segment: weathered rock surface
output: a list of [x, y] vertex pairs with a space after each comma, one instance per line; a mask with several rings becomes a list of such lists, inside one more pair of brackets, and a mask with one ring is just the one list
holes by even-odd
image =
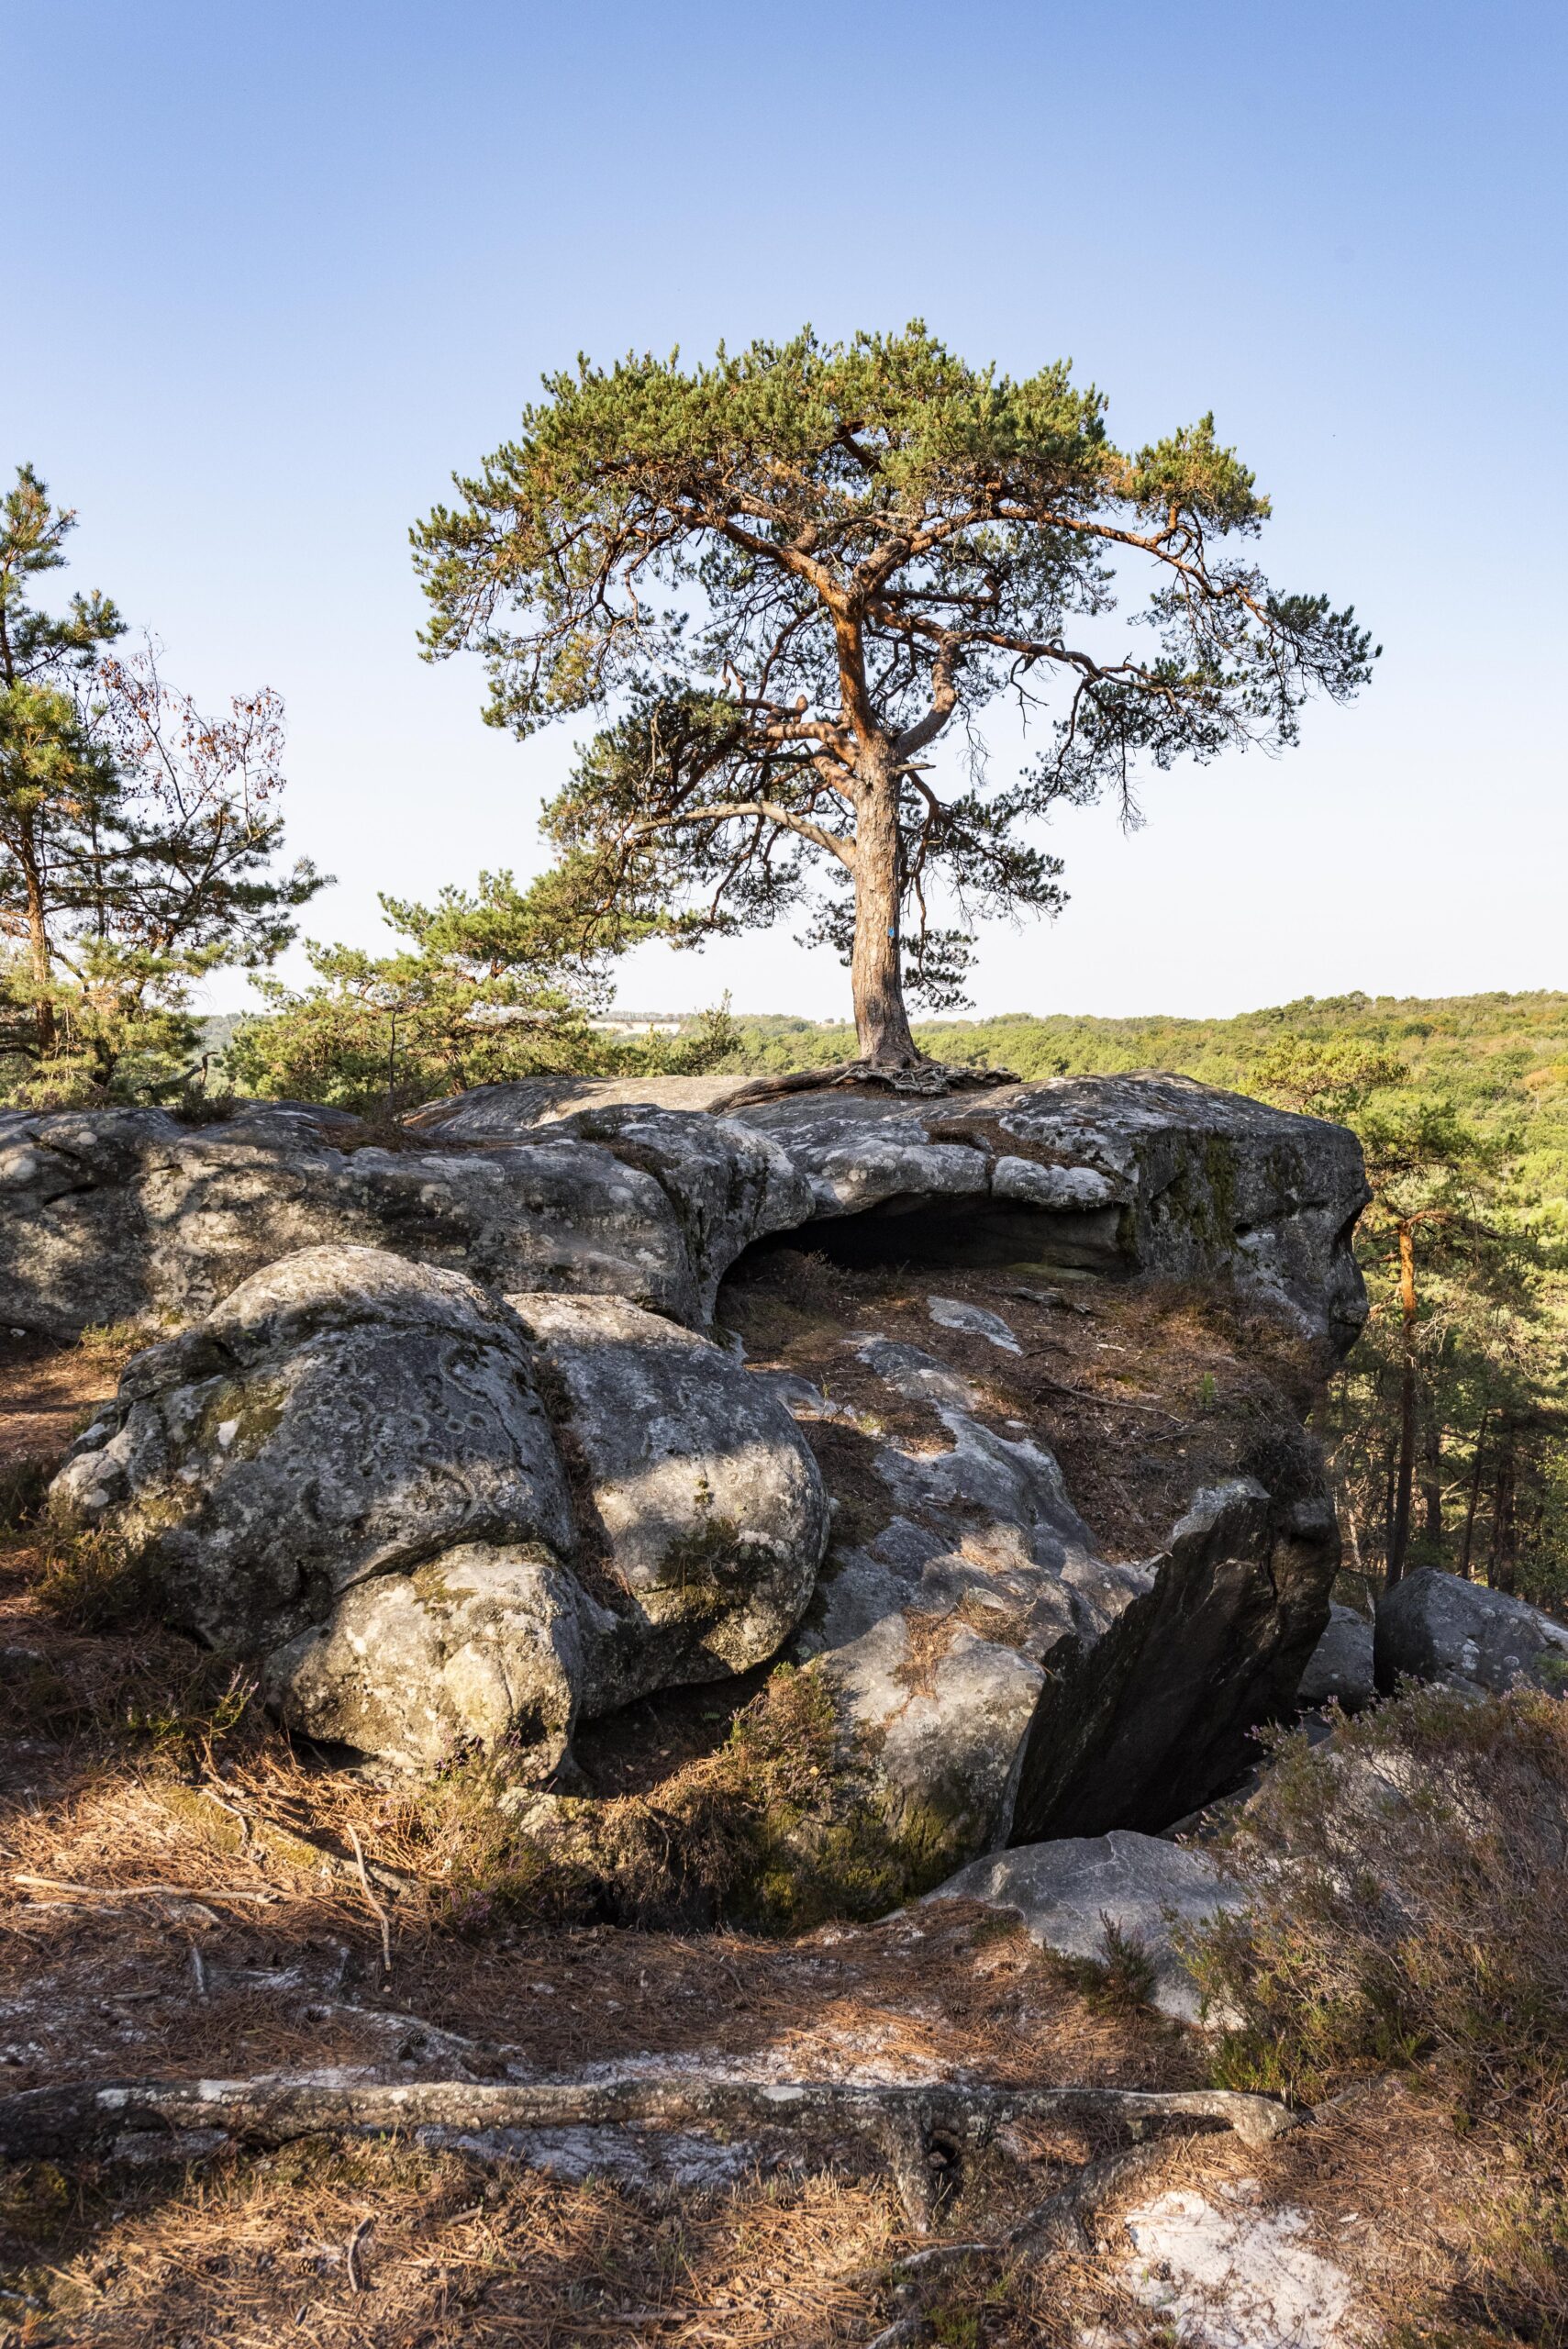
[[1378, 1605], [1375, 1635], [1375, 1670], [1378, 1689], [1392, 1694], [1402, 1675], [1481, 1693], [1498, 1694], [1526, 1685], [1562, 1694], [1568, 1692], [1568, 1629], [1524, 1601], [1434, 1569], [1423, 1568], [1407, 1575]]
[[568, 1491], [549, 1421], [533, 1388], [529, 1346], [509, 1308], [460, 1275], [360, 1248], [304, 1251], [240, 1285], [204, 1323], [132, 1359], [114, 1406], [80, 1438], [53, 1487], [56, 1502], [153, 1543], [176, 1618], [224, 1654], [259, 1653], [323, 1620], [344, 1593], [375, 1575], [438, 1558], [450, 1545], [477, 1542], [535, 1547], [558, 1559], [570, 1555], [574, 1539]]
[[[964, 1102], [831, 1088], [725, 1110], [726, 1079], [642, 1079], [646, 1099], [671, 1105], [661, 1111], [668, 1136], [699, 1119], [767, 1138], [809, 1186], [813, 1219], [919, 1216], [927, 1231], [906, 1235], [912, 1252], [938, 1261], [973, 1261], [977, 1250], [1113, 1273], [1140, 1271], [1191, 1280], [1226, 1273], [1266, 1299], [1332, 1363], [1349, 1347], [1366, 1315], [1364, 1294], [1349, 1243], [1355, 1219], [1368, 1197], [1360, 1147], [1347, 1130], [1172, 1075], [1059, 1078], [993, 1088]], [[598, 1117], [627, 1118], [628, 1081], [539, 1080], [482, 1088], [418, 1114], [420, 1131], [500, 1141], [543, 1131], [592, 1131]]]
[[521, 1294], [507, 1300], [543, 1356], [558, 1435], [578, 1471], [584, 1550], [592, 1549], [603, 1596], [616, 1620], [593, 1639], [589, 1710], [599, 1713], [651, 1690], [740, 1673], [774, 1653], [807, 1607], [827, 1542], [828, 1505], [817, 1463], [782, 1403], [722, 1350], [689, 1331], [617, 1299]]
[[1150, 2000], [1171, 2017], [1189, 2023], [1204, 2020], [1203, 1998], [1173, 1938], [1175, 1930], [1201, 1925], [1240, 1905], [1243, 1896], [1205, 1853], [1147, 1835], [1118, 1831], [1098, 1838], [1073, 1838], [1021, 1846], [973, 1861], [926, 1897], [929, 1900], [977, 1900], [1018, 1911], [1033, 1941], [1066, 1957], [1105, 1964], [1118, 1957], [1118, 1943], [1137, 1952], [1150, 1968]]
[[801, 1220], [810, 1207], [804, 1185], [762, 1138], [695, 1113], [678, 1121], [632, 1110], [590, 1118], [591, 1136], [551, 1127], [517, 1146], [473, 1146], [462, 1133], [422, 1148], [380, 1148], [354, 1120], [333, 1112], [256, 1103], [228, 1122], [192, 1130], [156, 1108], [0, 1118], [0, 1319], [25, 1328], [72, 1336], [88, 1324], [156, 1317], [178, 1324], [202, 1316], [249, 1276], [304, 1247], [330, 1243], [371, 1246], [459, 1271], [488, 1287], [620, 1296], [696, 1325], [707, 1320], [717, 1284], [735, 1254], [760, 1235]]
[[1122, 2211], [1118, 2230], [1131, 2248], [1117, 2264], [1121, 2282], [1159, 2322], [1159, 2338], [1192, 2344], [1192, 2349], [1367, 2349], [1382, 2330], [1346, 2269], [1314, 2248], [1308, 2214], [1297, 2206], [1265, 2207], [1250, 2179], [1206, 2195], [1191, 2191], [1167, 2191]]
[[581, 1594], [570, 1575], [537, 1550], [467, 1542], [407, 1574], [386, 1573], [350, 1588], [325, 1620], [264, 1657], [261, 1677], [263, 1695], [287, 1725], [308, 1735], [406, 1763], [435, 1766], [467, 1743], [534, 1748], [536, 1770], [551, 1772], [565, 1757], [579, 1706], [584, 1649]]
[[1346, 1712], [1357, 1712], [1373, 1700], [1376, 1693], [1373, 1655], [1374, 1635], [1373, 1620], [1337, 1602], [1331, 1604], [1329, 1624], [1311, 1656], [1297, 1690], [1297, 1702], [1304, 1709], [1318, 1709], [1334, 1701]]
[[522, 1296], [532, 1330], [507, 1304], [458, 1275], [370, 1250], [324, 1247], [303, 1252], [244, 1283], [203, 1323], [131, 1361], [115, 1405], [83, 1435], [53, 1486], [54, 1507], [117, 1531], [149, 1552], [174, 1620], [225, 1653], [258, 1663], [268, 1698], [295, 1728], [405, 1761], [428, 1763], [470, 1740], [538, 1745], [547, 1765], [560, 1759], [579, 1710], [606, 1711], [644, 1689], [740, 1671], [772, 1653], [805, 1608], [822, 1551], [827, 1508], [815, 1464], [787, 1413], [718, 1348], [625, 1302]]
[[[565, 1079], [484, 1088], [422, 1112], [393, 1149], [339, 1113], [259, 1104], [196, 1131], [155, 1110], [0, 1119], [0, 1319], [59, 1332], [137, 1316], [191, 1325], [130, 1365], [117, 1408], [84, 1439], [59, 1481], [60, 1502], [154, 1543], [175, 1619], [228, 1652], [259, 1660], [274, 1703], [302, 1729], [422, 1761], [467, 1739], [521, 1735], [559, 1754], [575, 1721], [655, 1689], [735, 1673], [776, 1653], [810, 1606], [797, 1648], [836, 1693], [847, 1753], [927, 1877], [1000, 1842], [1156, 1826], [1199, 1806], [1246, 1769], [1251, 1724], [1287, 1709], [1325, 1616], [1334, 1525], [1305, 1438], [1278, 1436], [1271, 1467], [1210, 1482], [1154, 1554], [1107, 1561], [1029, 1414], [1055, 1375], [1013, 1332], [1006, 1298], [1046, 1269], [1102, 1289], [1139, 1273], [1244, 1290], [1287, 1332], [1306, 1375], [1344, 1351], [1364, 1308], [1348, 1240], [1365, 1185], [1351, 1135], [1172, 1077], [1006, 1085], [961, 1102], [836, 1091], [725, 1108], [722, 1080], [598, 1086]], [[886, 1507], [853, 1520], [822, 1572], [828, 1496], [796, 1422], [840, 1412], [813, 1384], [755, 1373], [703, 1339], [722, 1275], [757, 1242], [809, 1227], [815, 1250], [950, 1268], [922, 1282], [920, 1344], [846, 1321], [841, 1341], [895, 1406], [919, 1407], [940, 1440], [864, 1437]], [[999, 1411], [989, 1389], [1005, 1376], [1028, 1389]]]
[[[1249, 1731], [1259, 1720], [1286, 1711], [1326, 1613], [1340, 1544], [1323, 1491], [1276, 1497], [1248, 1477], [1197, 1495], [1162, 1552], [1142, 1562], [1107, 1563], [1069, 1499], [1057, 1460], [1033, 1435], [1005, 1435], [978, 1418], [983, 1397], [973, 1383], [924, 1350], [870, 1335], [848, 1340], [860, 1360], [900, 1397], [932, 1407], [951, 1442], [945, 1450], [884, 1442], [874, 1458], [892, 1513], [869, 1542], [835, 1546], [796, 1645], [828, 1682], [845, 1726], [845, 1746], [891, 1826], [927, 1874], [1002, 1843], [1169, 1823], [1240, 1778], [1254, 1757]], [[785, 1380], [779, 1389], [807, 1422], [828, 1408], [819, 1393]]]

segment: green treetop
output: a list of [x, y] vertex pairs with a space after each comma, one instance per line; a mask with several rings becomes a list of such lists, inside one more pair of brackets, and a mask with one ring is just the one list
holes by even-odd
[[[428, 654], [477, 649], [492, 678], [487, 718], [525, 737], [559, 717], [606, 717], [545, 822], [606, 907], [624, 891], [678, 908], [684, 936], [772, 920], [799, 899], [816, 863], [838, 883], [817, 921], [850, 963], [861, 1057], [884, 1071], [917, 1063], [904, 995], [954, 1002], [977, 914], [1057, 909], [1062, 865], [1029, 837], [1054, 803], [1113, 796], [1132, 818], [1139, 772], [1250, 744], [1289, 744], [1313, 690], [1342, 701], [1367, 680], [1374, 655], [1366, 634], [1323, 596], [1277, 594], [1244, 551], [1270, 509], [1208, 417], [1131, 455], [1107, 439], [1105, 399], [1055, 364], [1021, 382], [966, 365], [916, 323], [903, 333], [826, 346], [808, 331], [690, 370], [647, 356], [554, 376], [510, 440], [414, 531], [417, 566], [432, 606]], [[993, 780], [984, 765], [983, 714], [1001, 697], [1050, 724], [1049, 746], [1025, 772]], [[951, 729], [966, 748], [962, 782], [944, 788], [925, 754]], [[937, 887], [957, 903], [962, 929], [928, 920]], [[1124, 634], [1111, 618], [1128, 587], [1147, 592]]]
[[322, 884], [307, 861], [280, 874], [272, 863], [283, 843], [283, 704], [269, 689], [235, 698], [226, 718], [208, 717], [161, 677], [152, 650], [122, 661], [106, 649], [124, 627], [113, 605], [99, 594], [74, 596], [65, 617], [51, 617], [31, 600], [39, 574], [60, 567], [73, 515], [53, 506], [33, 470], [24, 466], [0, 508], [0, 929], [11, 942], [7, 966], [0, 971], [0, 1053], [14, 1088], [37, 1100], [62, 1100], [177, 1082], [191, 1043], [190, 984], [222, 965], [264, 966], [294, 933], [293, 914]]

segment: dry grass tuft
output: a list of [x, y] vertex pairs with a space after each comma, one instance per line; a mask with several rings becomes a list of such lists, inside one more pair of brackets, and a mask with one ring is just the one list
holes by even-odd
[[1568, 2339], [1568, 1706], [1530, 1691], [1477, 1704], [1430, 1687], [1408, 1692], [1312, 1749], [1302, 1736], [1282, 1740], [1275, 1765], [1221, 1846], [1228, 1865], [1251, 1887], [1251, 1907], [1198, 1937], [1195, 1961], [1205, 1988], [1241, 2016], [1217, 2055], [1215, 2080], [1318, 2104], [1390, 2071], [1409, 2071], [1446, 2110], [1453, 2133], [1469, 2147], [1469, 2215], [1459, 2273], [1442, 2295], [1463, 2339], [1546, 2343]]

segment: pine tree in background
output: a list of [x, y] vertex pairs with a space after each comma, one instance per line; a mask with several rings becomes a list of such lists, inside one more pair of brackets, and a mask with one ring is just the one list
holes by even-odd
[[628, 1046], [612, 1041], [589, 1024], [608, 1004], [607, 956], [662, 927], [658, 914], [622, 905], [603, 923], [586, 916], [580, 877], [569, 866], [520, 889], [510, 873], [482, 874], [474, 895], [448, 886], [432, 907], [381, 896], [385, 921], [407, 944], [384, 957], [339, 945], [308, 947], [316, 985], [301, 991], [262, 981], [270, 1014], [243, 1025], [228, 1050], [228, 1074], [245, 1089], [264, 1096], [317, 1100], [366, 1114], [387, 1115], [472, 1085], [548, 1073], [694, 1072], [711, 1066], [733, 1049], [733, 1029], [725, 1011], [708, 1016], [670, 1047]]
[[262, 968], [294, 936], [294, 914], [323, 884], [307, 860], [281, 874], [273, 863], [283, 846], [283, 705], [269, 689], [234, 699], [227, 718], [211, 718], [161, 678], [152, 647], [124, 661], [106, 649], [124, 630], [116, 607], [98, 594], [73, 597], [67, 618], [52, 618], [30, 599], [38, 577], [61, 566], [73, 514], [53, 506], [33, 470], [24, 466], [0, 513], [0, 920], [13, 951], [0, 980], [0, 1059], [13, 1097], [49, 1103], [155, 1093], [181, 1085], [195, 1041], [191, 986], [220, 967]]

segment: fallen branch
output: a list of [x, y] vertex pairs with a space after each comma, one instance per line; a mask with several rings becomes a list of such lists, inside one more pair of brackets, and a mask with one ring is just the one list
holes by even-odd
[[33, 2089], [0, 2101], [0, 2157], [50, 2158], [107, 2145], [126, 2132], [214, 2130], [273, 2144], [313, 2133], [405, 2132], [430, 2127], [473, 2132], [706, 2125], [733, 2135], [755, 2130], [869, 2141], [890, 2167], [913, 2224], [924, 2228], [964, 2152], [1005, 2125], [1046, 2120], [1097, 2120], [1117, 2123], [1137, 2141], [1172, 2122], [1235, 2130], [1250, 2145], [1267, 2142], [1295, 2123], [1286, 2108], [1262, 2096], [1219, 2090], [1153, 2092], [1095, 2087], [1014, 2087], [962, 2083], [860, 2086], [828, 2083], [764, 2083], [643, 2077], [523, 2085], [460, 2080], [344, 2083], [303, 2074], [230, 2080], [128, 2081]]
[[354, 1854], [359, 1880], [366, 1901], [379, 1922], [382, 1945], [384, 1975], [389, 1978], [392, 1971], [392, 1954], [389, 1920], [385, 1909], [372, 1889], [360, 1837], [352, 1824], [348, 1824], [347, 1831]]
[[1029, 1400], [1034, 1401], [1049, 1391], [1101, 1406], [1108, 1406], [1142, 1412], [1167, 1419], [1179, 1431], [1190, 1423], [1178, 1420], [1175, 1415], [1161, 1407], [1129, 1397], [1102, 1390], [1095, 1390], [1047, 1377], [1040, 1379]]
[[395, 1898], [417, 1887], [417, 1878], [372, 1860], [356, 1862], [284, 1820], [249, 1811], [206, 1783], [198, 1789], [201, 1796], [233, 1819], [239, 1828], [243, 1853], [257, 1845], [261, 1852], [306, 1873], [321, 1873], [342, 1883], [361, 1886], [366, 1873], [374, 1884]]
[[228, 1887], [189, 1887], [159, 1881], [128, 1886], [91, 1886], [29, 1873], [14, 1873], [10, 1881], [27, 1889], [40, 1889], [102, 1905], [143, 1898], [171, 1898], [199, 1904], [217, 1899], [266, 1905], [293, 1897], [273, 1889], [260, 1890]]

